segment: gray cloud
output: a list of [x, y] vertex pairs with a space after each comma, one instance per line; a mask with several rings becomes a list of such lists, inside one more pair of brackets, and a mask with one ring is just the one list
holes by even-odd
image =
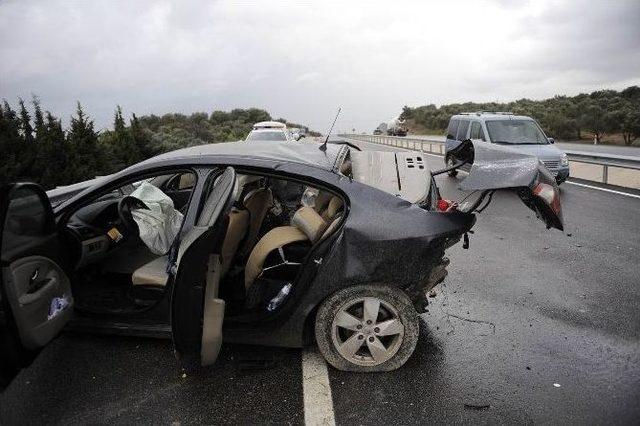
[[538, 98], [561, 94], [573, 94], [605, 87], [619, 88], [640, 82], [640, 4], [636, 1], [593, 1], [543, 2], [474, 1], [438, 3], [417, 1], [297, 2], [131, 2], [123, 1], [71, 2], [59, 0], [42, 2], [8, 1], [0, 4], [0, 95], [11, 101], [37, 93], [46, 107], [66, 118], [73, 112], [75, 100], [80, 100], [99, 126], [110, 126], [114, 105], [121, 104], [126, 112], [151, 113], [206, 111], [255, 106], [321, 130], [327, 127], [338, 105], [344, 107], [339, 129], [371, 130], [376, 124], [397, 114], [403, 106], [469, 100], [508, 100], [523, 97]]

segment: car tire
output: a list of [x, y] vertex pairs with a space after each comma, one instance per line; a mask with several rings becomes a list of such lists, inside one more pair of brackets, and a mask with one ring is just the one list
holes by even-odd
[[[356, 372], [378, 372], [393, 371], [404, 365], [414, 352], [419, 336], [419, 317], [411, 300], [399, 289], [385, 286], [371, 285], [359, 285], [340, 290], [332, 295], [323, 302], [316, 315], [315, 326], [315, 335], [319, 350], [327, 362], [338, 370]], [[375, 314], [375, 322], [367, 323], [367, 318], [373, 318]], [[376, 315], [373, 309], [377, 303], [378, 310]]]
[[[449, 167], [453, 165], [453, 161], [451, 157], [447, 157], [445, 161], [446, 165], [446, 167]], [[458, 171], [456, 170], [452, 170], [447, 173], [449, 177], [455, 177], [458, 175]]]

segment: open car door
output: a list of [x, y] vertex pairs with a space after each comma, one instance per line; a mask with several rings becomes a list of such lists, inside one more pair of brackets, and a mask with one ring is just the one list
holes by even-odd
[[202, 366], [213, 364], [217, 358], [222, 342], [222, 325], [224, 316], [225, 302], [218, 298], [221, 264], [220, 253], [228, 222], [228, 214], [232, 205], [232, 197], [236, 184], [235, 171], [229, 167], [216, 178], [209, 193], [203, 195], [204, 201], [195, 226], [185, 237], [179, 247], [177, 258], [177, 272], [171, 300], [171, 325], [175, 354], [182, 367], [187, 371], [191, 371]]
[[28, 365], [37, 351], [51, 341], [61, 330], [71, 317], [73, 305], [70, 282], [62, 266], [61, 247], [50, 202], [44, 190], [36, 184], [9, 184], [0, 189], [0, 239], [1, 243], [0, 310], [0, 390], [7, 386], [20, 369]]

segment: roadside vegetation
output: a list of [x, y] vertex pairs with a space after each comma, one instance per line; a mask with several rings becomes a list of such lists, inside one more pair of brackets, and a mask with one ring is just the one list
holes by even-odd
[[[64, 128], [60, 119], [42, 108], [39, 100], [35, 96], [28, 107], [21, 98], [15, 109], [5, 100], [0, 106], [0, 184], [16, 181], [30, 181], [38, 183], [47, 189], [78, 182], [102, 175], [110, 174], [157, 154], [185, 147], [203, 144], [243, 140], [255, 122], [273, 120], [269, 113], [261, 109], [235, 109], [229, 112], [215, 111], [210, 114], [205, 113], [152, 115], [138, 117], [134, 114], [126, 120], [119, 105], [114, 112], [113, 129], [98, 131], [78, 102], [76, 112], [71, 118], [68, 128]], [[277, 119], [290, 127], [307, 128], [301, 125]], [[318, 135], [311, 131], [309, 135]]]
[[640, 144], [640, 86], [631, 86], [621, 91], [605, 90], [574, 96], [558, 96], [538, 101], [523, 99], [507, 103], [477, 103], [469, 102], [444, 105], [437, 107], [433, 104], [416, 107], [405, 106], [400, 117], [406, 120], [411, 134], [442, 134], [446, 128], [450, 117], [461, 112], [492, 111], [508, 111], [520, 115], [531, 116], [539, 122], [549, 136], [562, 140], [578, 140], [587, 139], [593, 142], [595, 137], [598, 143], [622, 143], [629, 146]]

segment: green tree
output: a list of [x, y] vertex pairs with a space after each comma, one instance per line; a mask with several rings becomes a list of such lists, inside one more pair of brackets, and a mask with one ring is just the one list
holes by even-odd
[[629, 146], [633, 144], [636, 139], [640, 137], [640, 111], [636, 108], [630, 107], [623, 112], [621, 123], [621, 128], [625, 145]]
[[72, 116], [69, 131], [67, 135], [67, 141], [69, 150], [68, 169], [71, 181], [80, 181], [90, 179], [110, 171], [104, 160], [104, 152], [98, 148], [98, 135], [95, 131], [93, 121], [87, 117], [82, 108], [80, 102], [77, 102], [76, 116]]
[[43, 156], [45, 163], [42, 176], [40, 183], [46, 188], [53, 188], [57, 186], [74, 183], [75, 176], [69, 173], [69, 168], [73, 166], [68, 161], [69, 154], [66, 141], [65, 133], [62, 127], [61, 121], [47, 111], [46, 114], [45, 134], [43, 142]]
[[20, 133], [21, 122], [16, 113], [11, 107], [5, 99], [0, 107], [0, 151], [3, 157], [0, 163], [0, 184], [2, 184], [22, 179], [21, 173], [24, 169], [22, 153], [22, 139]]
[[592, 133], [595, 139], [594, 143], [597, 144], [601, 143], [602, 137], [609, 132], [616, 129], [617, 123], [613, 114], [609, 112], [596, 102], [588, 101], [583, 104], [580, 120], [581, 126]]

